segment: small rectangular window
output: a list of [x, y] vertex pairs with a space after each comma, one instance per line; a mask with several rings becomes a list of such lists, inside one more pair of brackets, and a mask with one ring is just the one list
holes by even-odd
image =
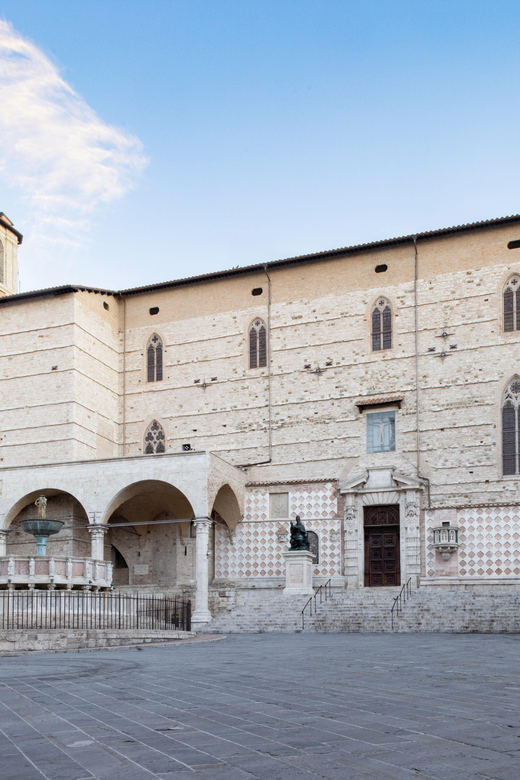
[[285, 519], [289, 517], [289, 495], [286, 491], [285, 493], [270, 493], [270, 517], [273, 518]]
[[367, 453], [395, 451], [395, 411], [387, 411], [385, 412], [373, 413], [367, 414]]

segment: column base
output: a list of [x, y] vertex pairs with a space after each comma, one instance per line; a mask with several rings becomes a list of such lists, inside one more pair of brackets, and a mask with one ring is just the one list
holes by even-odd
[[313, 595], [314, 591], [312, 584], [312, 572], [314, 557], [311, 552], [303, 550], [291, 550], [283, 553], [286, 563], [286, 586], [283, 592], [284, 596], [301, 595]]
[[209, 611], [199, 610], [195, 610], [192, 615], [191, 620], [192, 625], [196, 626], [200, 624], [205, 624], [209, 623], [212, 619], [212, 615]]

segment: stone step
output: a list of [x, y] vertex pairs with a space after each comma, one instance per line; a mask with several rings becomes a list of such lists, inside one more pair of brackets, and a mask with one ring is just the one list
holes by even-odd
[[[520, 632], [520, 591], [513, 588], [486, 588], [479, 591], [461, 589], [452, 591], [429, 586], [415, 590], [403, 606], [403, 611], [394, 618], [394, 631], [504, 632]], [[331, 598], [311, 606], [314, 614], [305, 613], [305, 631], [326, 632], [392, 631], [390, 610], [399, 591], [395, 589], [361, 590], [335, 590]], [[307, 601], [306, 597], [288, 599], [279, 591], [244, 591], [236, 591], [236, 603], [216, 615], [209, 628], [211, 632], [236, 632], [295, 631], [301, 628], [301, 612]]]

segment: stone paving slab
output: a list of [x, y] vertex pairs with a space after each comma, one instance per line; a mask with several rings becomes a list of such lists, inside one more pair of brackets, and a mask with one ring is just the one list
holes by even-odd
[[0, 657], [0, 780], [255, 780], [414, 780], [520, 780], [520, 680], [518, 676], [519, 635], [317, 634], [232, 635], [217, 643], [200, 641], [98, 653], [46, 654]]

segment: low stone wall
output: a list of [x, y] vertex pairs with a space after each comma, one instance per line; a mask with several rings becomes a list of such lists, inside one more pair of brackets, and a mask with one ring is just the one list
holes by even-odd
[[176, 631], [123, 630], [91, 629], [87, 630], [5, 630], [0, 632], [0, 652], [13, 651], [63, 651], [67, 650], [110, 647], [187, 639], [194, 636], [194, 632]]

